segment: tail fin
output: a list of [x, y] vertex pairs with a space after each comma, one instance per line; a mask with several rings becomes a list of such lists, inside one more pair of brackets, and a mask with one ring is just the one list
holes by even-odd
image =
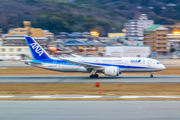
[[50, 58], [48, 54], [46, 52], [35, 40], [28, 36], [25, 37], [29, 47], [34, 60], [49, 59]]

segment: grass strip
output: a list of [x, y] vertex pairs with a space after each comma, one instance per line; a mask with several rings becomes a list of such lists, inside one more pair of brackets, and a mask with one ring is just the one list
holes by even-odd
[[[157, 83], [131, 84], [118, 84], [120, 83], [114, 84], [116, 83], [110, 84], [100, 84], [100, 87], [95, 87], [95, 84], [47, 84], [28, 84], [24, 83], [26, 84], [0, 84], [0, 94], [1, 96], [6, 95], [15, 96], [13, 95], [22, 96], [33, 96], [38, 95], [36, 96], [43, 95], [90, 95], [94, 96], [95, 95], [114, 96], [179, 96], [180, 94], [180, 83]], [[99, 92], [100, 91], [103, 93], [99, 94]]]

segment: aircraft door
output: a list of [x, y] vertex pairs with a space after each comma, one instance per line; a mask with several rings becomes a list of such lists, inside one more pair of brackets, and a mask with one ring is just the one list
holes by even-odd
[[127, 60], [124, 61], [125, 66], [128, 66], [129, 65], [129, 61]]
[[152, 66], [152, 61], [150, 60], [149, 59], [147, 64], [149, 68], [150, 67]]
[[124, 71], [131, 71], [131, 69], [129, 65], [130, 65], [129, 60], [125, 60], [124, 62], [125, 66]]
[[57, 61], [53, 61], [53, 67], [57, 67]]

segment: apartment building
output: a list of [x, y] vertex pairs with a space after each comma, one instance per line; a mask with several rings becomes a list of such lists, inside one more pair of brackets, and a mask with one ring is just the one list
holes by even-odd
[[31, 53], [28, 46], [0, 46], [0, 56], [18, 56], [25, 55], [31, 57], [32, 57], [31, 54]]
[[168, 40], [169, 46], [169, 50], [172, 48], [176, 49], [180, 49], [180, 34], [168, 34]]
[[126, 24], [125, 22], [126, 33], [126, 37], [142, 37], [144, 34], [144, 29], [148, 28], [149, 27], [154, 24], [154, 21], [152, 20], [148, 20], [148, 18], [146, 14], [141, 14], [141, 15], [138, 20], [129, 20]]
[[22, 22], [24, 23], [24, 28], [17, 28], [9, 29], [8, 34], [6, 34], [3, 38], [3, 45], [6, 46], [27, 46], [27, 44], [24, 36], [30, 36], [34, 38], [41, 46], [46, 47], [47, 45], [47, 39], [42, 29], [40, 28], [32, 28], [31, 26], [31, 22], [27, 21]]
[[157, 53], [159, 55], [165, 55], [169, 52], [168, 49], [168, 28], [166, 28], [160, 25], [152, 25], [152, 26], [146, 29], [145, 28], [144, 37], [144, 45], [152, 46], [151, 47], [151, 52], [153, 53]]

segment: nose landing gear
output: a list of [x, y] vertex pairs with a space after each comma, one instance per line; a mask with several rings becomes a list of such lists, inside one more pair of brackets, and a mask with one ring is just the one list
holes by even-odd
[[153, 77], [154, 72], [151, 72], [150, 78], [154, 78]]
[[153, 75], [150, 75], [151, 78], [153, 78]]

